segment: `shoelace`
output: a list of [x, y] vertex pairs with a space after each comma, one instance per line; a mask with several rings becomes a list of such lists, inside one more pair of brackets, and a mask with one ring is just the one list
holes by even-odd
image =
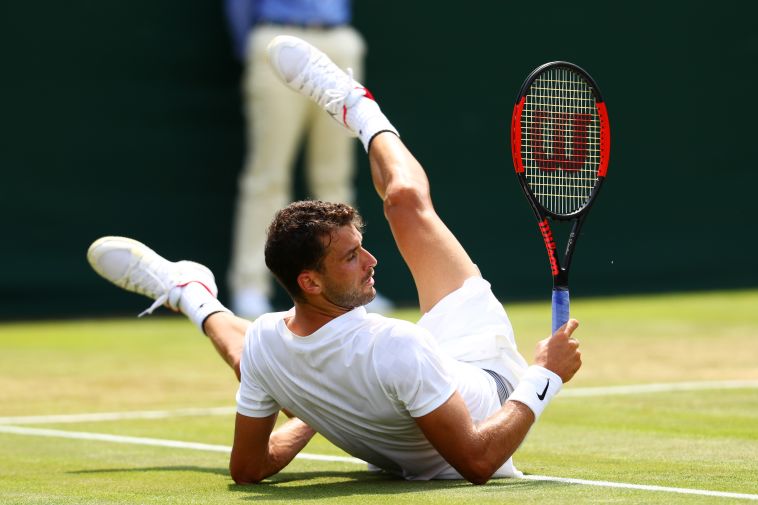
[[352, 84], [354, 81], [352, 68], [347, 68], [347, 81], [345, 81], [343, 76], [339, 75], [342, 71], [324, 55], [318, 55], [320, 56], [307, 67], [303, 82], [303, 87], [310, 86], [309, 94], [317, 103], [331, 112], [335, 113], [341, 104], [340, 102], [347, 98], [353, 88]]
[[[325, 90], [325, 97], [331, 99], [323, 106], [326, 108], [330, 108], [333, 104], [341, 105], [337, 102], [343, 102], [350, 94], [353, 88], [351, 86], [341, 90], [333, 88]], [[354, 82], [353, 76], [353, 72], [352, 68], [347, 68], [347, 74], [350, 84]]]
[[140, 317], [151, 314], [156, 309], [164, 304], [168, 299], [170, 288], [166, 288], [160, 278], [155, 275], [150, 269], [141, 269], [134, 272], [133, 268], [126, 277], [131, 280], [132, 290], [140, 294], [151, 296], [155, 295], [155, 293], [138, 288], [147, 284], [151, 281], [163, 291], [155, 300], [152, 305], [138, 315]]
[[168, 292], [167, 292], [157, 298], [152, 305], [138, 315], [138, 317], [142, 317], [146, 315], [152, 314], [153, 311], [164, 304], [168, 299]]

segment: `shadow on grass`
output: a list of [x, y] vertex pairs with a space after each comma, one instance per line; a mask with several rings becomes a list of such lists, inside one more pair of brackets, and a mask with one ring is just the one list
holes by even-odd
[[[373, 473], [365, 471], [314, 471], [292, 472], [286, 471], [269, 478], [258, 484], [242, 485], [230, 483], [227, 489], [243, 500], [272, 500], [290, 503], [299, 500], [313, 500], [352, 496], [370, 496], [397, 495], [459, 490], [464, 491], [475, 486], [462, 480], [409, 481], [384, 473]], [[149, 472], [198, 472], [223, 476], [230, 479], [228, 468], [206, 467], [191, 465], [175, 465], [133, 468], [109, 468], [71, 471], [70, 474], [91, 474]], [[492, 492], [541, 488], [566, 485], [544, 481], [530, 481], [518, 479], [495, 479], [483, 486], [476, 486], [477, 491]]]
[[[344, 472], [336, 471], [315, 471], [313, 472], [285, 472], [272, 477], [258, 484], [246, 485], [229, 484], [230, 491], [240, 494], [244, 500], [270, 500], [288, 502], [299, 500], [336, 498], [348, 496], [395, 495], [418, 493], [425, 493], [442, 490], [466, 490], [474, 486], [464, 480], [407, 481], [387, 474], [376, 474], [363, 471]], [[478, 486], [477, 490], [495, 491], [499, 490], [533, 488], [553, 483], [515, 479], [496, 479], [483, 486]]]
[[103, 473], [156, 472], [176, 471], [177, 472], [197, 472], [214, 474], [218, 475], [229, 476], [229, 470], [226, 468], [213, 468], [190, 465], [176, 465], [172, 466], [167, 466], [119, 468], [109, 468], [71, 471], [67, 473], [74, 474], [98, 474]]

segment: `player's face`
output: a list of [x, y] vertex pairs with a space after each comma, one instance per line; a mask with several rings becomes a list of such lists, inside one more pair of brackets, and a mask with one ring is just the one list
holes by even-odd
[[353, 225], [342, 227], [332, 234], [331, 241], [324, 259], [322, 277], [322, 294], [329, 301], [341, 307], [352, 308], [367, 304], [377, 295], [374, 286], [374, 268], [377, 263], [377, 259], [362, 247], [362, 235]]

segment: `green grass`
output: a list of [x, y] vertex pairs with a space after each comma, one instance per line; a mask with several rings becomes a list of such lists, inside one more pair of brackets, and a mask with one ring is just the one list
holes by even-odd
[[[365, 472], [363, 465], [298, 459], [276, 476], [257, 486], [235, 486], [227, 472], [228, 455], [216, 452], [0, 433], [0, 504], [110, 504], [347, 503], [475, 504], [484, 503], [568, 504], [587, 503], [748, 503], [737, 499], [520, 480], [497, 480], [479, 488], [462, 482], [407, 482]], [[558, 395], [515, 456], [517, 467], [530, 474], [753, 494], [758, 494], [758, 388], [583, 397]], [[237, 382], [200, 333], [180, 317], [167, 316], [142, 319], [0, 324], [0, 416], [171, 409], [233, 405]], [[665, 296], [573, 300], [572, 312], [583, 323], [577, 335], [582, 343], [584, 367], [566, 389], [594, 386], [705, 380], [758, 380], [758, 290]], [[188, 441], [230, 446], [234, 421], [231, 415], [29, 425], [28, 427]], [[549, 322], [549, 303], [509, 305], [508, 309], [522, 352], [530, 359], [535, 341], [545, 336]], [[318, 436], [304, 451], [315, 454], [345, 455]], [[417, 311], [400, 311], [398, 316], [417, 320]]]

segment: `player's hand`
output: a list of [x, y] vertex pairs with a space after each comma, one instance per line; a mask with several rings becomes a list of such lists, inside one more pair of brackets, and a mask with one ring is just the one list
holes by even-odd
[[534, 362], [538, 365], [545, 367], [560, 376], [564, 383], [568, 382], [578, 370], [581, 366], [581, 353], [578, 349], [579, 343], [572, 335], [578, 326], [578, 321], [574, 319], [570, 319], [567, 323], [560, 327], [552, 336], [540, 341], [537, 345]]

